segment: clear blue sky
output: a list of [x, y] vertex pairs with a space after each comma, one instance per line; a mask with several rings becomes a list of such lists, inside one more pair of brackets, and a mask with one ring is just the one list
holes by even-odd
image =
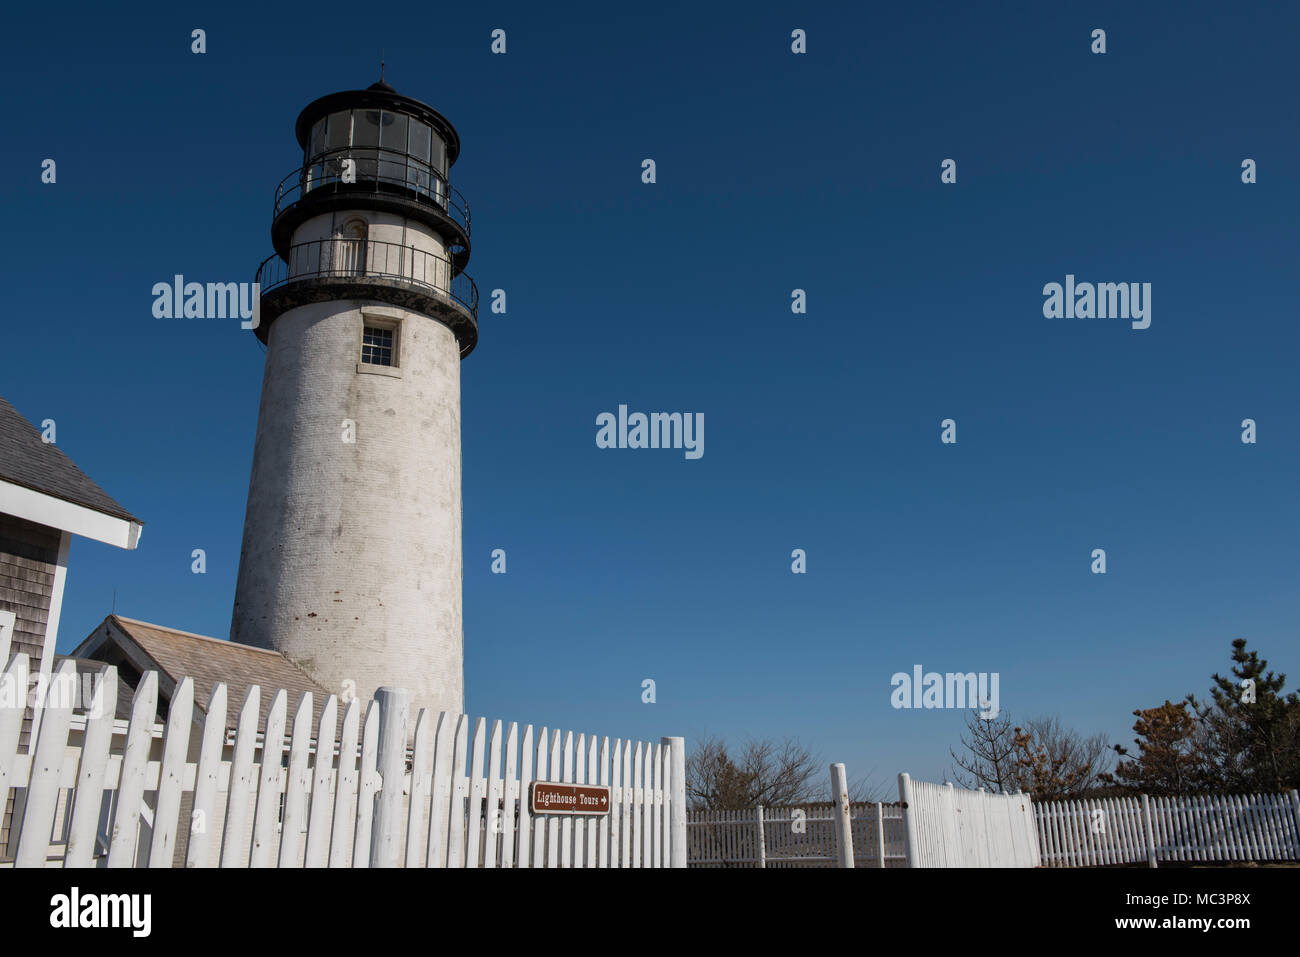
[[[0, 392], [31, 420], [56, 419], [60, 447], [147, 526], [137, 553], [78, 539], [73, 545], [58, 649], [69, 651], [117, 604], [119, 613], [205, 634], [228, 635], [264, 353], [236, 321], [154, 320], [150, 287], [179, 273], [200, 281], [249, 281], [267, 254], [273, 189], [299, 158], [292, 122], [310, 99], [375, 81], [382, 47], [391, 84], [447, 114], [464, 141], [452, 179], [473, 206], [473, 274], [481, 291], [507, 290], [508, 315], [482, 314], [480, 345], [463, 366], [466, 683], [472, 713], [615, 735], [794, 736], [889, 790], [898, 771], [941, 781], [961, 714], [891, 709], [889, 676], [912, 669], [999, 672], [1002, 707], [1017, 717], [1045, 714], [1128, 743], [1133, 710], [1206, 689], [1239, 635], [1298, 679], [1297, 306], [1300, 140], [1295, 121], [1297, 8], [1281, 3], [927, 5], [657, 4], [623, 12], [532, 4], [377, 7], [240, 4], [191, 9], [22, 4], [0, 41], [9, 133], [2, 153], [7, 304]], [[634, 410], [704, 412], [706, 455], [596, 448], [595, 416], [622, 403]], [[1070, 273], [1082, 280], [1151, 282], [1153, 324], [1044, 318], [1042, 287]], [[492, 548], [508, 549], [508, 575], [490, 574]], [[807, 318], [790, 313], [793, 288], [808, 290]], [[490, 55], [490, 31], [507, 29], [508, 54]], [[1089, 53], [1092, 28], [1107, 30], [1108, 53]], [[939, 443], [944, 417], [958, 421], [957, 445]], [[808, 574], [790, 573], [794, 547], [808, 550]], [[940, 162], [957, 160], [958, 184], [940, 184]], [[191, 574], [191, 549], [207, 550], [207, 575]], [[1240, 183], [1243, 158], [1258, 161], [1258, 184]], [[807, 30], [808, 54], [790, 53], [792, 29]], [[1239, 441], [1245, 417], [1258, 421], [1258, 445]], [[1108, 574], [1089, 572], [1095, 547], [1107, 549]], [[189, 52], [193, 28], [207, 30], [207, 54]], [[39, 182], [45, 157], [57, 159], [57, 184]], [[641, 704], [642, 679], [657, 681], [657, 704]], [[657, 160], [658, 183], [640, 182], [645, 157]]]

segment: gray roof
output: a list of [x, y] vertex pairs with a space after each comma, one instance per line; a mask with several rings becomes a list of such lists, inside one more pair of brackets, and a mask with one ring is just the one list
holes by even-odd
[[54, 444], [43, 442], [39, 431], [0, 396], [0, 479], [111, 516], [143, 524], [115, 501], [84, 473]]
[[[89, 654], [94, 661], [106, 656], [106, 645], [94, 641], [101, 635], [114, 645], [129, 642], [144, 653], [150, 667], [161, 672], [175, 683], [188, 676], [194, 680], [194, 705], [200, 713], [205, 712], [215, 685], [220, 682], [227, 685], [227, 728], [235, 728], [248, 688], [255, 684], [260, 687], [258, 727], [263, 729], [276, 692], [280, 689], [287, 691], [288, 725], [291, 730], [296, 706], [303, 692], [312, 693], [312, 729], [316, 729], [330, 692], [311, 678], [306, 672], [279, 652], [181, 631], [113, 614], [109, 616], [72, 654]], [[126, 682], [131, 691], [124, 693], [123, 684], [119, 685], [119, 712], [135, 688]], [[340, 728], [345, 709], [341, 702], [336, 713], [336, 731]], [[165, 684], [160, 689], [160, 699], [169, 700], [170, 689]]]

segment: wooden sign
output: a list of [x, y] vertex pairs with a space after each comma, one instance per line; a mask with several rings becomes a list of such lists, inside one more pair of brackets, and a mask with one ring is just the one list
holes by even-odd
[[607, 815], [610, 809], [610, 787], [534, 781], [530, 790], [530, 806], [533, 814], [540, 814]]

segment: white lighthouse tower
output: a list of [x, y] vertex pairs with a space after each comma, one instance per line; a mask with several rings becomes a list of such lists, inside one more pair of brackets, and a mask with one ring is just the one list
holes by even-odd
[[410, 689], [413, 708], [463, 712], [462, 545], [460, 362], [476, 345], [477, 288], [463, 272], [471, 251], [469, 207], [448, 180], [459, 151], [459, 136], [444, 116], [420, 101], [399, 94], [381, 80], [367, 89], [327, 95], [304, 108], [295, 126], [304, 161], [277, 189], [271, 233], [275, 252], [257, 271], [262, 293], [257, 334], [267, 347], [257, 432], [230, 639], [281, 651], [328, 689], [365, 698], [384, 685]]

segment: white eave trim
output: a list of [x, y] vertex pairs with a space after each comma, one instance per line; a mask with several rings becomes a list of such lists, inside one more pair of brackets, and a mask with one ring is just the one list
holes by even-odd
[[137, 522], [113, 516], [9, 482], [0, 481], [0, 512], [80, 536], [126, 549], [136, 549], [143, 526]]

